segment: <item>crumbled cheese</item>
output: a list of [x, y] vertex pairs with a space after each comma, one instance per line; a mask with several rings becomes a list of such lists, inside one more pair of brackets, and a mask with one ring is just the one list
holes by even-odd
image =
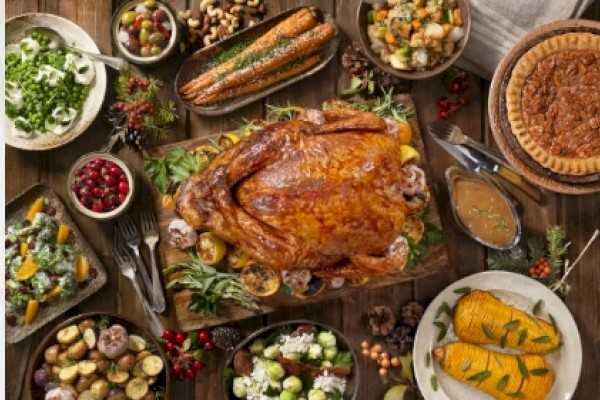
[[343, 394], [346, 388], [346, 378], [340, 378], [332, 374], [327, 371], [325, 371], [323, 375], [318, 376], [314, 381], [314, 388], [323, 390], [325, 392], [332, 392], [336, 389]]
[[243, 377], [243, 381], [247, 391], [246, 400], [270, 400], [272, 399], [277, 400], [279, 397], [270, 397], [263, 394], [272, 384], [272, 382], [268, 375], [263, 362], [259, 357], [254, 357], [252, 361], [254, 366], [251, 375]]
[[289, 335], [281, 335], [281, 341], [280, 348], [281, 352], [284, 357], [294, 354], [303, 354], [307, 352], [311, 344], [315, 343], [315, 337], [313, 333], [309, 334], [303, 334], [299, 336], [293, 337]]

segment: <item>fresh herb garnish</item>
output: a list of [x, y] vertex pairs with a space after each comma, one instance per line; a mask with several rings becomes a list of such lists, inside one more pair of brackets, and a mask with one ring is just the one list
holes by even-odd
[[500, 378], [496, 386], [496, 389], [499, 391], [503, 391], [506, 387], [509, 381], [510, 376], [507, 374]]
[[545, 368], [537, 368], [535, 369], [529, 370], [530, 374], [536, 376], [541, 376], [546, 375], [549, 371], [549, 369]]
[[520, 320], [516, 319], [518, 320], [513, 320], [508, 322], [505, 324], [504, 324], [503, 328], [507, 330], [512, 330], [516, 329], [519, 325], [520, 324]]
[[506, 347], [507, 337], [506, 335], [503, 335], [500, 340], [500, 346], [501, 348], [505, 348]]
[[532, 314], [535, 316], [539, 315], [542, 309], [544, 303], [542, 298], [535, 303], [535, 304], [532, 310]]
[[552, 314], [548, 314], [548, 316], [549, 318], [554, 331], [554, 333], [558, 333], [558, 329], [556, 321]]
[[495, 339], [494, 335], [493, 334], [488, 325], [482, 322], [481, 324], [481, 328], [486, 337], [490, 340], [494, 341]]
[[521, 346], [524, 343], [528, 336], [528, 331], [525, 327], [525, 329], [521, 330], [519, 334], [518, 343], [517, 341], [517, 346]]
[[449, 316], [450, 317], [452, 317], [453, 313], [451, 308], [450, 307], [447, 302], [444, 301], [437, 309], [435, 319], [437, 319], [443, 314], [445, 314]]
[[351, 352], [347, 351], [340, 351], [334, 358], [332, 361], [332, 364], [337, 367], [348, 368], [352, 368], [353, 364], [352, 356]]
[[524, 394], [522, 392], [518, 391], [516, 392], [507, 393], [505, 394], [507, 397], [516, 398], [524, 397]]
[[465, 372], [466, 371], [469, 369], [472, 363], [472, 362], [471, 358], [468, 358], [468, 359], [464, 361], [461, 367], [461, 371]]
[[484, 370], [472, 375], [468, 377], [467, 376], [467, 380], [481, 382], [488, 378], [493, 374], [490, 370]]
[[427, 352], [425, 355], [425, 365], [428, 369], [431, 363], [431, 356], [430, 352]]
[[191, 175], [201, 171], [207, 167], [199, 153], [192, 153], [181, 147], [173, 147], [165, 157], [159, 158], [149, 158], [144, 160], [144, 166], [145, 170], [150, 176], [152, 184], [162, 193], [166, 193], [172, 184], [176, 184], [185, 180]]
[[520, 356], [517, 355], [516, 357], [517, 363], [519, 370], [520, 373], [524, 379], [527, 379], [529, 375], [529, 373], [525, 363], [523, 361]]
[[437, 377], [434, 375], [432, 375], [430, 379], [430, 382], [433, 390], [436, 391], [438, 390], [438, 384]]
[[531, 341], [535, 343], [549, 343], [551, 342], [551, 338], [549, 336], [545, 335], [544, 335], [532, 339]]
[[465, 294], [470, 293], [472, 289], [470, 287], [466, 286], [465, 287], [461, 287], [454, 290], [453, 289], [453, 293], [458, 294]]
[[440, 329], [437, 336], [437, 342], [439, 342], [444, 339], [447, 334], [447, 325], [442, 322], [438, 321], [434, 321], [433, 323], [436, 327]]

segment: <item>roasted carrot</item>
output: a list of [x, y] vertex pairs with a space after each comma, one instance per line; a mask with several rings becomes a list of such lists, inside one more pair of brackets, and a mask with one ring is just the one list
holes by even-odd
[[387, 11], [386, 9], [382, 9], [378, 11], [377, 11], [375, 15], [375, 20], [379, 22], [385, 20], [387, 16]]
[[395, 38], [393, 34], [390, 30], [388, 30], [385, 35], [385, 39], [388, 44], [395, 44], [397, 43]]
[[227, 90], [207, 96], [199, 95], [193, 103], [197, 105], [208, 105], [234, 97], [258, 91], [265, 88], [301, 73], [316, 65], [321, 59], [320, 53], [301, 60], [296, 60], [281, 69], [260, 77], [246, 84], [227, 89]]
[[236, 61], [256, 52], [263, 51], [274, 46], [282, 39], [295, 37], [308, 30], [316, 26], [317, 22], [311, 12], [308, 8], [303, 8], [278, 24], [262, 36], [257, 39], [249, 46], [236, 56], [225, 62], [207, 71], [180, 88], [180, 93], [189, 94], [193, 91], [198, 91], [211, 85], [217, 81], [219, 76], [232, 72], [234, 69]]
[[288, 42], [283, 42], [279, 45], [262, 53], [257, 53], [241, 59], [237, 61], [237, 70], [223, 77], [214, 84], [202, 92], [192, 96], [195, 98], [199, 95], [208, 96], [221, 92], [232, 87], [235, 87], [265, 74], [269, 73], [299, 57], [308, 55], [313, 53], [323, 45], [334, 37], [335, 29], [332, 24], [326, 23], [317, 26], [309, 31], [304, 33]]

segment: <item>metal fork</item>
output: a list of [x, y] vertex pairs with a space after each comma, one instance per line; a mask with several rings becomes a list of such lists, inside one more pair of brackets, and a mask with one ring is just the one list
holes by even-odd
[[134, 253], [138, 267], [138, 269], [141, 273], [145, 288], [153, 308], [155, 310], [157, 309], [156, 304], [157, 306], [156, 295], [152, 289], [152, 282], [149, 277], [145, 266], [139, 252], [139, 247], [141, 240], [138, 230], [129, 216], [126, 215], [121, 217], [117, 220], [117, 226], [123, 237], [128, 247], [132, 249]]
[[124, 247], [115, 243], [113, 246], [113, 253], [123, 275], [130, 280], [142, 304], [149, 321], [151, 332], [160, 338], [164, 331], [164, 327], [162, 323], [155, 313], [143, 294], [138, 284], [135, 273], [135, 261]]
[[162, 288], [161, 281], [156, 262], [155, 247], [159, 238], [158, 225], [155, 213], [148, 211], [142, 211], [140, 215], [143, 239], [150, 251], [152, 287], [152, 292], [155, 297], [154, 309], [158, 312], [163, 312], [166, 307], [165, 299]]

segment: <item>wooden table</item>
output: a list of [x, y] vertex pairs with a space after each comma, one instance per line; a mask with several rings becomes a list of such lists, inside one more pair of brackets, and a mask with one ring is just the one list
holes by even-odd
[[[484, 270], [486, 250], [462, 234], [450, 218], [447, 189], [444, 182], [444, 169], [456, 163], [438, 146], [426, 137], [426, 152], [432, 163], [433, 177], [452, 267], [447, 271], [413, 282], [303, 307], [284, 309], [264, 317], [257, 317], [242, 321], [241, 327], [248, 332], [272, 322], [301, 317], [317, 320], [338, 327], [356, 347], [364, 339], [371, 339], [366, 331], [365, 312], [372, 305], [387, 304], [397, 309], [411, 299], [426, 301], [431, 299], [453, 280]], [[578, 400], [598, 399], [600, 391], [600, 269], [600, 245], [596, 244], [568, 279], [574, 289], [565, 301], [579, 327], [583, 344], [584, 361], [580, 383], [574, 398]], [[219, 118], [206, 118], [191, 114], [179, 105], [180, 118], [168, 141], [176, 141], [220, 132], [233, 127], [235, 119], [264, 117], [266, 103], [283, 105], [291, 101], [300, 105], [318, 107], [323, 100], [331, 98], [348, 85], [348, 74], [341, 68], [339, 56], [324, 70], [307, 80], [229, 115]], [[62, 148], [45, 152], [26, 152], [6, 147], [6, 198], [10, 199], [35, 182], [42, 182], [51, 186], [63, 199], [67, 199], [66, 178], [69, 167], [81, 154], [98, 149], [104, 142], [110, 126], [100, 116], [83, 136]], [[562, 224], [571, 243], [570, 254], [578, 254], [592, 233], [600, 224], [600, 193], [586, 196], [568, 196], [549, 193], [547, 205], [539, 207], [518, 192], [514, 192], [524, 208], [523, 221], [525, 232], [541, 235], [549, 224]], [[139, 320], [143, 310], [135, 298], [130, 284], [118, 271], [110, 252], [112, 223], [97, 223], [73, 212], [73, 217], [107, 268], [109, 277], [106, 287], [63, 317], [89, 311], [113, 311]], [[76, 22], [94, 38], [102, 52], [111, 54], [110, 19], [118, 1], [100, 0], [7, 0], [5, 6], [6, 18], [33, 11], [57, 14]], [[474, 138], [489, 144], [493, 142], [487, 119], [487, 95], [489, 83], [471, 76], [471, 86], [468, 92], [469, 104], [450, 119]], [[342, 48], [355, 36], [354, 20], [357, 0], [277, 0], [268, 0], [269, 16], [299, 5], [317, 5], [335, 16], [344, 33]], [[220, 399], [220, 370], [225, 354], [217, 354], [216, 358], [195, 382], [175, 383], [172, 388], [172, 399]], [[20, 343], [6, 347], [6, 398], [14, 399], [23, 378], [21, 374], [35, 346], [57, 321]], [[429, 122], [437, 119], [436, 99], [442, 94], [439, 78], [413, 83], [412, 88], [422, 129]], [[362, 378], [359, 400], [380, 399], [386, 388], [378, 380], [376, 365], [361, 359], [360, 364]], [[144, 70], [171, 84], [177, 66], [172, 64], [159, 69]], [[105, 107], [114, 101], [111, 88], [116, 74], [109, 70], [109, 82]], [[141, 161], [132, 151], [124, 150], [121, 155], [141, 169]], [[197, 1], [171, 0], [177, 10], [197, 5]], [[588, 13], [588, 18], [600, 19], [600, 1]], [[138, 195], [136, 206], [141, 207], [148, 194], [147, 187]], [[22, 398], [27, 398], [25, 389]]]

